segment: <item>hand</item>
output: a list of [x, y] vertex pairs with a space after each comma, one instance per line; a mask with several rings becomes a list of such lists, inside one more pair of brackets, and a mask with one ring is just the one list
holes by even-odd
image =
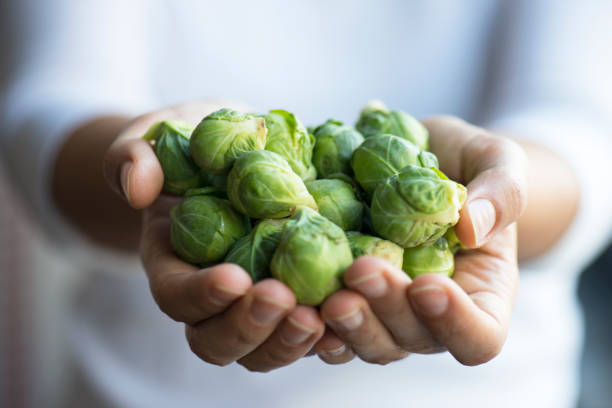
[[[170, 245], [170, 226], [169, 209], [179, 198], [160, 195], [163, 184], [163, 172], [151, 147], [140, 138], [155, 121], [169, 119], [180, 119], [196, 124], [207, 114], [223, 106], [216, 104], [195, 102], [154, 112], [136, 118], [121, 134], [109, 149], [105, 161], [105, 175], [112, 188], [134, 208], [144, 210], [140, 253], [149, 281], [152, 295], [162, 311], [175, 320], [185, 323], [187, 340], [193, 352], [206, 362], [222, 366], [237, 361], [249, 370], [268, 371], [291, 363], [305, 355], [323, 334], [324, 324], [315, 308], [297, 305], [295, 297], [289, 288], [277, 280], [269, 279], [253, 285], [248, 274], [236, 265], [222, 264], [201, 270], [175, 257]], [[222, 107], [232, 107], [231, 103]]]
[[505, 341], [518, 284], [516, 222], [526, 205], [525, 190], [526, 157], [519, 146], [507, 139], [496, 136], [456, 118], [437, 117], [424, 121], [430, 132], [431, 150], [438, 156], [441, 168], [450, 178], [468, 185], [468, 196], [456, 228], [459, 239], [467, 246], [475, 249], [457, 254], [453, 279], [434, 274], [419, 276], [413, 281], [404, 273], [386, 262], [372, 257], [360, 257], [345, 273], [344, 278], [347, 288], [330, 296], [322, 306], [321, 313], [329, 328], [315, 347], [320, 358], [332, 365], [347, 362], [356, 355], [365, 361], [382, 364], [406, 357], [410, 353], [431, 353], [447, 350], [460, 362], [467, 365], [484, 363], [498, 354]]

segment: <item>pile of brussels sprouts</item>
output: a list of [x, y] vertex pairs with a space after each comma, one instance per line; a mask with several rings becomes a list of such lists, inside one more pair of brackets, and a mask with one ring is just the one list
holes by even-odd
[[154, 124], [143, 137], [151, 143], [164, 171], [164, 191], [185, 196], [171, 211], [171, 244], [177, 255], [187, 262], [203, 267], [228, 261], [243, 266], [255, 282], [272, 276], [292, 288], [300, 304], [317, 305], [342, 286], [342, 274], [355, 258], [366, 254], [384, 258], [413, 277], [426, 273], [453, 274], [454, 253], [461, 248], [453, 229], [466, 196], [466, 187], [447, 178], [439, 169], [436, 156], [428, 150], [428, 131], [420, 122], [405, 112], [390, 110], [379, 102], [372, 102], [363, 109], [354, 128], [332, 119], [317, 127], [307, 129], [292, 113], [282, 110], [273, 110], [266, 114], [247, 114], [224, 108], [207, 116], [196, 126], [176, 121], [164, 121]]

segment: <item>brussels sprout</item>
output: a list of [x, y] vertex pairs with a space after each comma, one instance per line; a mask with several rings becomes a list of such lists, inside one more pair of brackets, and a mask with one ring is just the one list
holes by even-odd
[[364, 206], [356, 197], [354, 189], [350, 185], [343, 181], [336, 179], [320, 179], [305, 183], [309, 192], [313, 197], [317, 205], [319, 213], [333, 222], [344, 230], [360, 230], [363, 216]]
[[300, 304], [315, 306], [323, 302], [325, 298], [342, 286], [342, 275], [353, 259], [348, 241], [342, 229], [324, 217], [307, 207], [299, 207], [290, 221], [285, 224], [281, 236], [279, 246], [275, 252], [270, 266], [272, 275], [283, 282], [291, 288]]
[[171, 209], [170, 214], [172, 222], [171, 227], [171, 243], [174, 250], [181, 259], [194, 264], [207, 265], [221, 260], [238, 239], [247, 234], [250, 228], [250, 222], [248, 218], [235, 211], [228, 200], [208, 195], [199, 195], [192, 191], [189, 196], [185, 197], [180, 203]]
[[227, 194], [234, 207], [242, 213], [254, 218], [283, 218], [290, 215], [292, 207], [303, 205], [317, 209], [315, 201], [306, 188], [303, 181], [292, 170], [287, 161], [274, 152], [263, 150], [258, 150], [245, 153], [237, 161], [228, 176]]
[[419, 161], [422, 167], [426, 167], [429, 168], [433, 167], [435, 168], [439, 168], [439, 163], [437, 157], [433, 153], [424, 150], [419, 153]]
[[202, 188], [191, 189], [187, 190], [183, 196], [188, 197], [199, 195], [205, 195], [212, 196], [228, 200], [225, 191], [213, 186], [200, 187]]
[[222, 191], [227, 191], [227, 176], [223, 175], [215, 175], [207, 173], [202, 170], [204, 185], [209, 186], [214, 186], [217, 190]]
[[312, 162], [312, 155], [315, 141], [313, 137], [293, 114], [284, 110], [273, 110], [264, 116], [269, 133], [268, 139], [265, 149], [276, 153], [285, 159], [297, 175], [305, 181], [313, 180], [317, 177], [316, 170]]
[[191, 153], [196, 164], [208, 173], [219, 175], [226, 174], [237, 157], [243, 153], [249, 151], [264, 149], [267, 138], [267, 130], [264, 119], [225, 108], [209, 114], [199, 123], [193, 132], [190, 143]]
[[402, 111], [388, 110], [386, 106], [380, 101], [372, 101], [363, 109], [357, 122], [356, 127], [366, 138], [382, 133], [392, 134], [407, 140], [415, 144], [420, 150], [428, 150], [428, 131], [422, 123], [410, 115]]
[[381, 237], [388, 239], [406, 248], [432, 243], [444, 234], [448, 228], [456, 224], [459, 218], [459, 211], [466, 198], [466, 188], [460, 184], [448, 179], [445, 175], [435, 168], [430, 169], [410, 165], [401, 170], [399, 174], [389, 178], [379, 185], [374, 193], [371, 206], [371, 217], [374, 228]]
[[464, 250], [468, 248], [462, 244], [458, 238], [454, 227], [448, 229], [444, 236], [448, 244], [449, 248], [453, 254], [455, 254], [460, 250]]
[[160, 163], [164, 174], [164, 191], [175, 194], [183, 194], [186, 190], [206, 185], [205, 175], [202, 171], [195, 163], [191, 157], [189, 146], [189, 140], [194, 127], [188, 123], [180, 121], [160, 121], [152, 125], [143, 137], [143, 139], [154, 143], [153, 148]]
[[316, 128], [313, 133], [316, 139], [313, 155], [313, 162], [320, 178], [327, 178], [331, 175], [337, 173], [342, 173], [351, 176], [353, 172], [350, 166], [350, 160], [354, 150], [363, 142], [364, 138], [358, 131], [349, 126], [344, 126], [341, 122], [330, 119], [324, 124]]
[[411, 248], [406, 248], [404, 251], [402, 269], [413, 279], [418, 276], [423, 274], [432, 273], [442, 274], [451, 277], [454, 270], [454, 256], [448, 245], [447, 241], [443, 236], [432, 244], [428, 245], [423, 245]]
[[229, 262], [237, 264], [247, 271], [255, 282], [259, 281], [270, 276], [269, 268], [272, 257], [279, 243], [281, 233], [284, 225], [289, 219], [267, 219], [259, 222], [249, 234], [239, 239], [229, 252], [225, 258], [225, 262]]
[[378, 235], [377, 234], [373, 226], [370, 207], [366, 204], [364, 206], [364, 212], [363, 223], [362, 227], [361, 232], [368, 234], [374, 235]]
[[387, 134], [380, 134], [366, 139], [354, 152], [351, 161], [351, 165], [354, 171], [355, 178], [368, 195], [371, 195], [379, 183], [391, 176], [397, 174], [401, 169], [410, 164], [415, 165], [422, 165], [419, 157], [420, 151], [415, 145], [405, 140], [393, 135]]
[[353, 257], [357, 258], [364, 255], [372, 255], [384, 259], [400, 269], [402, 268], [403, 260], [403, 255], [404, 249], [391, 241], [384, 240], [380, 238], [351, 231], [346, 233], [349, 242]]

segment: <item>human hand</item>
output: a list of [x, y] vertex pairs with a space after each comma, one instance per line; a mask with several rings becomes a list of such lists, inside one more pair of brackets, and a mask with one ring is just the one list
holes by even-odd
[[[253, 284], [248, 274], [236, 265], [222, 264], [202, 270], [177, 258], [170, 245], [170, 208], [179, 198], [160, 194], [163, 186], [163, 172], [153, 150], [141, 137], [155, 121], [179, 119], [196, 124], [207, 114], [223, 106], [219, 104], [195, 102], [146, 114], [134, 119], [111, 146], [105, 158], [105, 174], [109, 185], [135, 209], [144, 209], [140, 253], [149, 281], [151, 292], [160, 309], [174, 320], [185, 323], [187, 340], [193, 352], [206, 362], [223, 366], [235, 361], [252, 371], [268, 371], [291, 363], [305, 355], [323, 334], [324, 324], [315, 308], [295, 304], [295, 297], [289, 288], [277, 280], [269, 279]], [[231, 103], [222, 107], [232, 107]]]
[[340, 364], [351, 360], [356, 355], [365, 361], [383, 364], [406, 357], [410, 353], [432, 353], [447, 350], [462, 364], [473, 365], [484, 363], [498, 354], [505, 341], [518, 284], [516, 222], [526, 205], [525, 188], [526, 157], [518, 145], [453, 117], [437, 117], [424, 121], [430, 132], [431, 150], [438, 156], [441, 168], [450, 178], [468, 186], [468, 196], [456, 228], [459, 239], [472, 250], [457, 254], [453, 278], [432, 274], [419, 276], [413, 281], [402, 271], [377, 258], [361, 257], [345, 272], [344, 279], [347, 289], [334, 293], [321, 307], [321, 314], [329, 328], [315, 347], [320, 358], [331, 364]]

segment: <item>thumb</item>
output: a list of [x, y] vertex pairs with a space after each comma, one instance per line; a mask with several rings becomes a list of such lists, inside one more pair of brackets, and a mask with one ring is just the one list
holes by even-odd
[[507, 139], [489, 135], [473, 138], [463, 151], [465, 162], [474, 164], [473, 172], [475, 176], [467, 178], [471, 180], [467, 185], [468, 193], [456, 230], [458, 237], [465, 246], [472, 248], [480, 247], [495, 233], [504, 229], [511, 224], [517, 221], [524, 210], [526, 205], [526, 155], [517, 144]]
[[159, 195], [162, 189], [164, 178], [161, 166], [153, 150], [148, 143], [140, 138], [151, 123], [139, 123], [135, 122], [113, 143], [105, 155], [104, 164], [104, 172], [107, 182], [114, 191], [120, 195], [135, 209], [142, 209], [152, 204]]

